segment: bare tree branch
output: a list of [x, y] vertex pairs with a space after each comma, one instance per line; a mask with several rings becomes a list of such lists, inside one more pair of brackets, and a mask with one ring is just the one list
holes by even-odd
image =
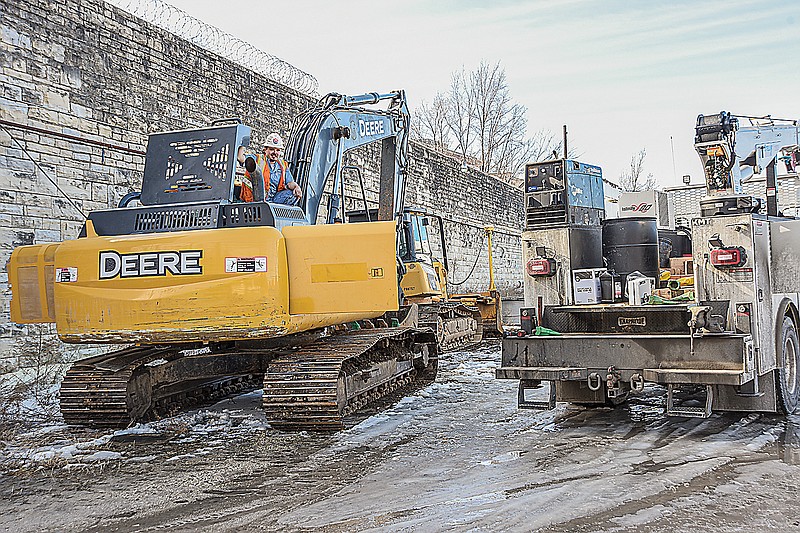
[[422, 103], [416, 113], [419, 131], [414, 134], [440, 148], [457, 152], [465, 162], [475, 163], [481, 171], [495, 175], [509, 182], [517, 181], [516, 176], [522, 172], [526, 163], [553, 158], [553, 152], [560, 154], [562, 145], [554, 133], [539, 129], [529, 138], [527, 134], [527, 108], [512, 101], [505, 73], [499, 62], [492, 65], [482, 62], [475, 71], [467, 72], [464, 68], [452, 74], [450, 86], [445, 94], [438, 93], [431, 104]]
[[619, 178], [619, 184], [623, 191], [635, 192], [655, 189], [656, 181], [652, 173], [648, 173], [645, 177], [643, 174], [643, 162], [646, 156], [646, 151], [644, 148], [631, 157], [630, 169], [626, 171], [621, 171]]
[[451, 83], [447, 97], [447, 118], [450, 129], [454, 137], [457, 150], [465, 160], [471, 153], [473, 141], [472, 135], [473, 131], [472, 122], [473, 115], [470, 110], [471, 93], [466, 72], [463, 68], [460, 72], [454, 73], [451, 77]]
[[412, 136], [418, 140], [426, 140], [431, 142], [433, 146], [439, 149], [446, 149], [450, 146], [451, 136], [451, 131], [447, 119], [447, 101], [443, 95], [439, 93], [434, 98], [433, 102], [429, 105], [423, 101], [420, 105], [415, 114], [415, 122], [418, 128], [412, 129]]

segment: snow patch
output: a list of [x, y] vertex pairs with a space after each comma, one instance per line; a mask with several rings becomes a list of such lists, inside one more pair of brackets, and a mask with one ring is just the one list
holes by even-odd
[[262, 391], [254, 391], [229, 399], [223, 400], [205, 409], [194, 410], [155, 422], [143, 423], [84, 440], [77, 440], [76, 433], [85, 435], [87, 431], [82, 428], [73, 428], [62, 423], [56, 424], [49, 423], [17, 436], [0, 449], [0, 472], [32, 467], [44, 463], [67, 466], [125, 459], [130, 462], [149, 462], [156, 459], [156, 455], [148, 455], [140, 458], [124, 456], [123, 452], [103, 449], [118, 442], [135, 441], [137, 437], [159, 438], [163, 436], [165, 441], [174, 436], [179, 437], [168, 442], [177, 445], [203, 440], [206, 446], [193, 454], [181, 454], [166, 460], [175, 461], [199, 455], [208, 455], [221, 446], [221, 439], [212, 437], [221, 436], [224, 441], [271, 429], [260, 406]]
[[672, 513], [663, 505], [655, 505], [648, 508], [642, 509], [635, 513], [611, 518], [610, 520], [625, 527], [635, 527], [642, 526], [665, 516], [668, 516]]
[[123, 458], [122, 453], [118, 452], [108, 451], [97, 451], [97, 452], [81, 457], [81, 462], [95, 462], [100, 461], [119, 460]]
[[196, 454], [192, 454], [188, 453], [186, 454], [182, 454], [171, 457], [165, 460], [165, 462], [174, 462], [186, 459], [194, 458]]
[[150, 462], [156, 459], [158, 457], [155, 455], [146, 455], [148, 456], [134, 457], [133, 457], [126, 459], [126, 462], [137, 463], [141, 463]]
[[505, 463], [518, 460], [526, 452], [519, 450], [513, 450], [496, 456], [490, 459], [491, 460], [481, 461], [479, 464], [486, 466], [498, 464]]

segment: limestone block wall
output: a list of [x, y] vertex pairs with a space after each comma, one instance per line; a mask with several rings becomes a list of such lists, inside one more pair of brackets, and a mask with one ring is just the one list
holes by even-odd
[[[23, 327], [10, 323], [6, 263], [14, 246], [75, 238], [87, 212], [115, 206], [123, 195], [140, 187], [147, 135], [152, 132], [201, 126], [221, 117], [239, 117], [254, 128], [255, 141], [272, 131], [287, 132], [290, 119], [313, 102], [313, 98], [258, 75], [99, 0], [4, 0], [0, 5], [0, 266], [0, 373], [40, 360], [44, 352], [68, 359], [96, 351], [96, 347], [69, 347], [57, 342], [50, 327]], [[508, 296], [521, 295], [520, 230], [523, 218], [521, 191], [475, 171], [462, 172], [460, 162], [421, 146], [412, 145], [407, 201], [444, 215], [451, 258], [451, 280], [463, 281], [479, 252], [483, 254], [469, 280], [459, 288], [468, 291], [484, 289], [489, 280], [482, 226], [493, 223], [497, 230], [494, 247], [499, 288]], [[348, 158], [362, 167], [372, 203], [377, 200], [377, 150], [366, 149]], [[366, 86], [365, 91], [387, 89]]]

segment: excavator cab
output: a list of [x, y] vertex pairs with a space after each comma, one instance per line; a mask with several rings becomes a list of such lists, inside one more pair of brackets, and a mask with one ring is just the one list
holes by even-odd
[[[252, 226], [270, 226], [279, 229], [288, 226], [307, 224], [302, 207], [265, 202], [263, 184], [254, 183], [256, 202], [235, 203], [236, 172], [240, 170], [236, 157], [239, 147], [250, 146], [251, 128], [228, 118], [204, 128], [158, 133], [149, 136], [141, 194], [127, 196], [118, 208], [93, 211], [89, 215], [95, 234], [102, 236], [110, 236]], [[135, 198], [139, 199], [141, 206], [128, 207], [126, 203]], [[86, 235], [85, 227], [81, 236]]]
[[[416, 208], [405, 208], [403, 214], [398, 249], [399, 255], [405, 266], [406, 271], [401, 284], [405, 298], [412, 302], [446, 299], [446, 268], [443, 263], [434, 257], [428, 233], [430, 218], [424, 210]], [[442, 239], [444, 259], [446, 264], [446, 253]], [[437, 219], [441, 222], [440, 217], [433, 216]]]

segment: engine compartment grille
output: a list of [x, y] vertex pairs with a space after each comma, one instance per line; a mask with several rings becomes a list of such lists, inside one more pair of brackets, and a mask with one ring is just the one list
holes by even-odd
[[186, 207], [171, 207], [167, 209], [159, 208], [136, 213], [133, 229], [135, 233], [154, 232], [163, 232], [187, 230], [202, 229], [216, 227], [217, 223], [217, 209], [212, 206], [188, 206]]

